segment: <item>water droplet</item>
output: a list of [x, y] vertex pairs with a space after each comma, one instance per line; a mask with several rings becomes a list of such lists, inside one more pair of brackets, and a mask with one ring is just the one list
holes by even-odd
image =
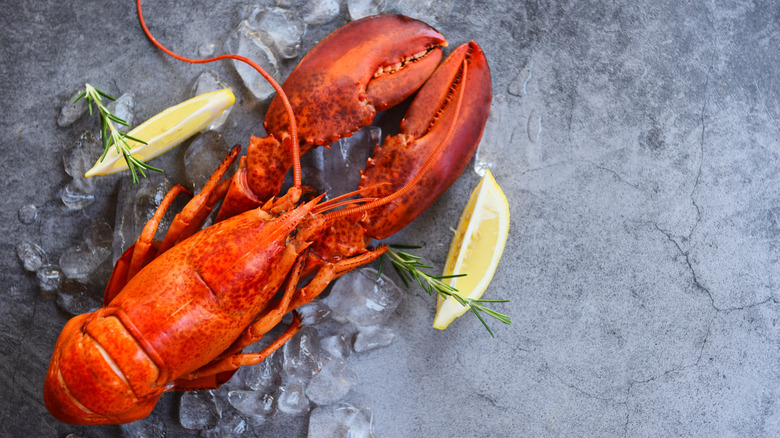
[[19, 221], [24, 224], [30, 224], [34, 222], [37, 218], [37, 207], [32, 204], [22, 205], [18, 210], [17, 215]]

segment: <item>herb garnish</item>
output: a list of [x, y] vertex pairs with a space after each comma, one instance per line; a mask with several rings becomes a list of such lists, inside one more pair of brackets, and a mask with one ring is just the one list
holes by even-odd
[[381, 275], [384, 258], [387, 256], [391, 262], [393, 267], [407, 288], [413, 279], [430, 295], [437, 293], [445, 299], [451, 297], [465, 307], [469, 307], [482, 323], [492, 337], [496, 337], [479, 312], [486, 314], [506, 324], [512, 324], [509, 316], [483, 306], [482, 303], [500, 303], [509, 302], [509, 300], [494, 300], [474, 299], [460, 296], [457, 289], [441, 280], [465, 276], [466, 274], [434, 276], [421, 271], [421, 269], [431, 269], [435, 267], [426, 265], [420, 262], [421, 257], [404, 251], [395, 251], [395, 249], [410, 249], [421, 248], [421, 246], [399, 245], [390, 245], [388, 251], [380, 257], [379, 275]]
[[96, 105], [99, 114], [101, 127], [101, 138], [104, 150], [98, 162], [102, 162], [112, 145], [116, 148], [117, 153], [122, 155], [131, 171], [134, 184], [139, 182], [136, 172], [136, 168], [144, 178], [145, 176], [144, 169], [162, 172], [162, 169], [154, 167], [137, 159], [131, 154], [127, 139], [143, 144], [147, 144], [147, 142], [121, 132], [114, 126], [114, 122], [125, 126], [129, 126], [125, 120], [111, 113], [103, 103], [103, 97], [113, 101], [117, 100], [115, 98], [87, 83], [84, 90], [73, 102], [75, 102], [83, 98], [88, 102], [90, 117], [93, 113], [92, 103]]

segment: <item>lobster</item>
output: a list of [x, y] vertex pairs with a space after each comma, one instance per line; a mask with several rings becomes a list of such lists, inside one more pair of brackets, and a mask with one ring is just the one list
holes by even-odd
[[[388, 247], [369, 248], [370, 240], [389, 237], [412, 221], [455, 181], [465, 168], [477, 146], [488, 115], [491, 98], [490, 72], [484, 55], [476, 42], [465, 43], [440, 64], [445, 38], [431, 27], [414, 19], [393, 15], [369, 17], [347, 24], [323, 40], [303, 58], [281, 88], [271, 79], [277, 93], [264, 119], [268, 137], [253, 137], [235, 175], [221, 181], [239, 155], [239, 145], [232, 149], [203, 188], [174, 219], [161, 243], [153, 239], [163, 215], [178, 195], [189, 191], [178, 184], [169, 191], [135, 243], [118, 259], [105, 291], [103, 308], [68, 320], [55, 345], [44, 386], [44, 398], [48, 411], [59, 420], [73, 424], [122, 424], [147, 417], [163, 394], [168, 391], [218, 388], [242, 366], [256, 365], [279, 348], [299, 330], [302, 321], [294, 309], [313, 300], [334, 279], [381, 256]], [[401, 102], [419, 89], [401, 125], [400, 133], [377, 146], [367, 165], [353, 199], [339, 197], [324, 201], [322, 194], [302, 202], [299, 156], [316, 146], [350, 134], [371, 122], [375, 113]], [[258, 353], [243, 353], [243, 349], [281, 323], [284, 314], [294, 314], [285, 331]], [[294, 184], [284, 195], [276, 197], [291, 167]], [[220, 199], [223, 203], [212, 226], [200, 229]], [[170, 54], [147, 30], [138, 0], [139, 19], [150, 40]], [[235, 55], [223, 55], [205, 62]]]

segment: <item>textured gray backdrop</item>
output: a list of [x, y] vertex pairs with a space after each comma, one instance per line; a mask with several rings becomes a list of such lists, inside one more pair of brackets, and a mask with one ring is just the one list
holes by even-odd
[[[491, 340], [474, 317], [464, 316], [443, 332], [430, 329], [434, 301], [419, 291], [411, 291], [392, 319], [399, 332], [392, 346], [353, 358], [361, 382], [348, 401], [373, 409], [377, 437], [662, 436], [780, 436], [779, 320], [780, 178], [776, 169], [780, 155], [780, 3], [772, 1], [453, 1], [451, 13], [436, 26], [454, 45], [474, 39], [484, 47], [493, 72], [495, 123], [488, 134], [501, 158], [492, 169], [509, 198], [513, 222], [504, 256], [488, 294], [513, 300], [497, 308], [513, 316], [512, 326], [493, 325], [497, 338]], [[132, 1], [6, 1], [0, 11], [0, 181], [3, 199], [0, 214], [0, 426], [1, 436], [111, 436], [121, 433], [117, 427], [77, 428], [56, 422], [43, 407], [41, 387], [53, 344], [67, 316], [37, 290], [36, 279], [22, 268], [13, 247], [23, 240], [39, 243], [54, 260], [95, 217], [114, 217], [118, 178], [107, 178], [99, 185], [97, 202], [82, 211], [68, 212], [57, 193], [69, 179], [60, 160], [64, 146], [96, 121], [85, 118], [65, 130], [55, 124], [60, 105], [76, 87], [88, 80], [115, 93], [134, 91], [139, 121], [188, 96], [190, 84], [207, 67], [240, 84], [230, 65], [192, 66], [175, 61], [154, 49], [141, 32]], [[222, 42], [239, 18], [239, 2], [193, 1], [146, 1], [145, 12], [155, 35], [177, 52], [194, 55], [202, 41]], [[471, 168], [425, 215], [393, 240], [425, 243], [424, 256], [440, 266], [445, 258], [450, 230], [479, 178]], [[262, 107], [253, 104], [239, 85], [239, 101], [223, 134], [230, 144], [246, 144], [251, 134], [262, 133]], [[248, 436], [306, 436], [306, 418], [282, 417], [267, 427], [250, 430]], [[168, 394], [157, 411], [169, 437], [192, 435], [177, 425], [177, 395]], [[344, 13], [332, 23], [308, 28], [305, 49], [346, 21]], [[28, 203], [38, 206], [40, 218], [28, 226], [17, 220], [17, 210]], [[178, 176], [181, 150], [154, 162]]]

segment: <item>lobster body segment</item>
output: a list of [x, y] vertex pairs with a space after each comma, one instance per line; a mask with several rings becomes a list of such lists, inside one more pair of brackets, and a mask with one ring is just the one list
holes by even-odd
[[112, 424], [133, 421], [147, 416], [161, 395], [178, 379], [203, 367], [227, 350], [264, 309], [282, 285], [299, 255], [308, 245], [306, 241], [323, 221], [307, 217], [314, 206], [313, 201], [272, 220], [261, 210], [252, 210], [203, 230], [160, 256], [133, 277], [116, 297], [102, 309], [73, 319], [66, 325], [55, 348], [44, 388], [44, 397], [50, 412], [63, 421], [78, 424]]

